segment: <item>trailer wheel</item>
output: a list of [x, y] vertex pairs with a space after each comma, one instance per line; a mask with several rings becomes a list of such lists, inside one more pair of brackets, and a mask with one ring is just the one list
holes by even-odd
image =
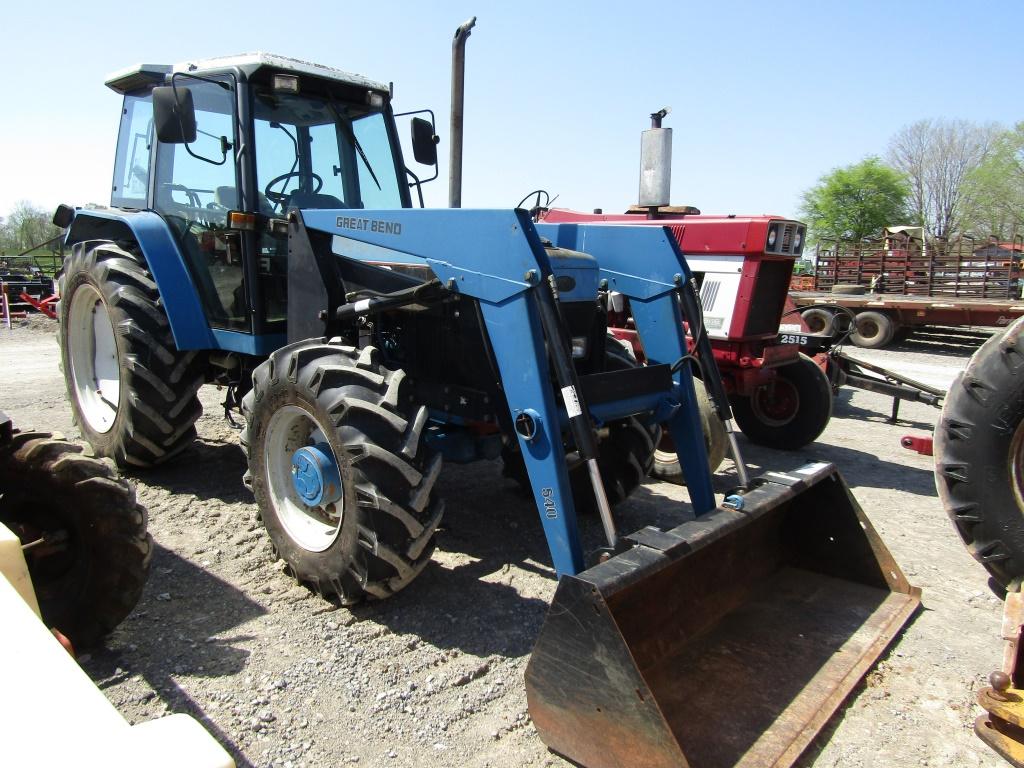
[[137, 504], [133, 489], [116, 475], [111, 464], [82, 454], [82, 447], [45, 432], [15, 432], [0, 445], [0, 521], [17, 534], [25, 549], [25, 556], [44, 623], [65, 633], [76, 649], [94, 646], [129, 614], [142, 594], [153, 550], [145, 509]]
[[731, 402], [736, 421], [743, 433], [754, 443], [782, 450], [796, 450], [814, 441], [823, 431], [831, 418], [833, 403], [832, 389], [828, 378], [814, 360], [801, 353], [798, 361], [776, 368], [777, 377], [774, 381], [760, 386], [750, 397], [734, 396]]
[[[717, 471], [725, 457], [728, 443], [724, 424], [716, 413], [702, 381], [694, 378], [694, 384], [709, 464], [709, 470], [712, 475]], [[652, 475], [666, 481], [685, 486], [685, 477], [677, 455], [674, 443], [667, 429], [663, 427], [661, 439], [658, 444], [654, 456]]]
[[855, 321], [855, 326], [850, 336], [851, 342], [859, 347], [873, 349], [884, 347], [891, 341], [896, 329], [896, 324], [890, 316], [884, 313], [875, 311], [866, 311], [857, 313]]
[[833, 326], [835, 316], [833, 312], [820, 308], [809, 308], [801, 311], [801, 317], [808, 327], [810, 333], [815, 334], [826, 334]]
[[410, 405], [403, 385], [404, 371], [385, 368], [375, 347], [360, 349], [306, 340], [277, 350], [253, 372], [253, 386], [241, 404], [246, 423], [241, 440], [250, 465], [245, 480], [257, 499], [260, 515], [277, 556], [285, 561], [292, 576], [324, 596], [335, 597], [345, 604], [388, 597], [410, 584], [430, 560], [434, 547], [434, 536], [443, 514], [443, 503], [431, 493], [441, 468], [441, 454], [433, 454], [425, 444], [427, 408]]
[[163, 462], [186, 448], [196, 436], [194, 424], [203, 411], [196, 394], [204, 381], [203, 360], [195, 351], [178, 352], [155, 283], [140, 254], [115, 243], [95, 241], [75, 244], [59, 279], [60, 301], [59, 328], [62, 365], [73, 416], [84, 437], [98, 455], [111, 458], [120, 466], [149, 467]]
[[1024, 374], [1024, 319], [1018, 319], [1003, 333], [993, 337], [978, 349], [965, 370], [954, 382], [946, 398], [935, 434], [934, 446], [937, 490], [947, 513], [971, 555], [980, 562], [998, 583], [1009, 589], [1019, 588], [1024, 575]]

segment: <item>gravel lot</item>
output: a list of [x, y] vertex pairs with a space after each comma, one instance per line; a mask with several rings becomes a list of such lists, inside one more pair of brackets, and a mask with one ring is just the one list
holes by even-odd
[[[147, 590], [135, 613], [110, 637], [106, 648], [82, 659], [83, 667], [132, 723], [182, 711], [200, 718], [242, 766], [501, 766], [568, 765], [545, 749], [529, 721], [522, 677], [531, 647], [556, 584], [535, 510], [493, 463], [447, 467], [438, 486], [448, 505], [434, 562], [410, 588], [384, 604], [342, 610], [295, 585], [274, 563], [251, 496], [240, 482], [245, 463], [234, 430], [222, 417], [222, 393], [207, 387], [197, 444], [174, 464], [133, 477], [158, 546]], [[986, 574], [965, 552], [936, 499], [930, 459], [900, 448], [900, 436], [930, 432], [939, 411], [923, 405], [903, 404], [899, 425], [886, 424], [890, 401], [870, 392], [844, 390], [836, 400], [834, 417], [820, 441], [795, 455], [747, 447], [752, 469], [789, 469], [815, 458], [835, 462], [910, 580], [924, 590], [923, 610], [799, 763], [803, 766], [1002, 766], [972, 734], [975, 692], [1002, 658], [998, 635], [1001, 604], [986, 588]], [[35, 322], [0, 334], [0, 404], [21, 428], [52, 429], [77, 438], [70, 420], [52, 325]], [[919, 334], [891, 350], [852, 353], [930, 383], [947, 386], [985, 334]], [[684, 490], [649, 481], [618, 511], [623, 531], [650, 523], [673, 525]], [[593, 547], [601, 538], [597, 520], [586, 520], [583, 539]], [[735, 479], [728, 460], [715, 480], [722, 491]]]

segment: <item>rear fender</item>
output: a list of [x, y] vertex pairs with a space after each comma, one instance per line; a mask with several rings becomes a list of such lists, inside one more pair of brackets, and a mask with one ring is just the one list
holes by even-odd
[[209, 327], [202, 304], [177, 242], [165, 221], [156, 213], [149, 211], [127, 211], [111, 209], [78, 209], [69, 228], [65, 241], [66, 246], [89, 240], [135, 240], [156, 283], [169, 321], [176, 346], [179, 350], [200, 349], [214, 349], [219, 347]]

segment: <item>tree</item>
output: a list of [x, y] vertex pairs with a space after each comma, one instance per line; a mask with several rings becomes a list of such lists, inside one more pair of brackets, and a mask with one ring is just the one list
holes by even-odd
[[834, 169], [820, 178], [817, 184], [803, 193], [800, 214], [809, 225], [809, 242], [813, 243], [830, 240], [859, 240], [880, 235], [883, 227], [904, 221], [907, 209], [908, 186], [901, 174], [886, 166], [876, 157], [869, 157], [860, 162], [843, 168]]
[[965, 213], [973, 207], [971, 187], [966, 183], [968, 178], [986, 159], [999, 129], [993, 124], [980, 126], [965, 120], [938, 120], [924, 119], [905, 127], [891, 139], [888, 151], [888, 163], [907, 177], [911, 189], [910, 210], [914, 223], [924, 227], [931, 238], [946, 240], [965, 231]]
[[966, 181], [969, 203], [964, 217], [976, 236], [982, 237], [993, 236], [1000, 241], [1007, 241], [1016, 235], [1024, 234], [1024, 122], [1020, 122], [1012, 129], [1003, 132], [996, 137], [986, 159], [968, 175]]
[[25, 201], [20, 201], [0, 225], [0, 248], [9, 255], [27, 250], [48, 240], [59, 234], [61, 230], [51, 223], [49, 213], [33, 206]]

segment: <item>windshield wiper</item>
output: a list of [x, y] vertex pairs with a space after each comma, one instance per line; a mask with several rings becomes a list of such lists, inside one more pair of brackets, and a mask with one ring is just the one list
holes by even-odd
[[328, 101], [328, 105], [335, 117], [337, 122], [344, 130], [348, 139], [353, 145], [366, 168], [370, 174], [379, 191], [383, 191], [381, 185], [366, 155], [354, 133], [351, 126], [341, 115], [332, 101]]

